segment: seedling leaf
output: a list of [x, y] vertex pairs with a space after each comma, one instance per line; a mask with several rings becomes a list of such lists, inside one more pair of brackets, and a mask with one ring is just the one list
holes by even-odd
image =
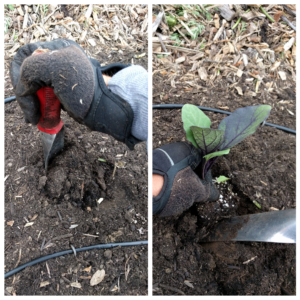
[[212, 158], [215, 157], [224, 155], [229, 153], [230, 151], [230, 149], [226, 149], [224, 150], [223, 150], [211, 153], [207, 155], [203, 156], [206, 160], [207, 161]]
[[259, 105], [257, 106], [251, 106], [237, 109], [237, 110], [227, 117], [223, 119], [219, 125], [218, 129], [225, 131], [224, 140], [220, 148], [221, 150], [231, 148], [240, 142], [248, 136], [254, 133], [260, 124], [265, 121], [268, 117], [272, 106], [266, 105]]
[[193, 135], [192, 131], [190, 127], [192, 126], [196, 126], [201, 127], [210, 128], [211, 122], [209, 118], [199, 109], [195, 106], [190, 104], [185, 104], [182, 109], [182, 118], [184, 130], [186, 131], [187, 140], [188, 140], [197, 148], [198, 148], [197, 144], [193, 136]]
[[204, 155], [208, 154], [212, 152], [216, 151], [219, 146], [223, 141], [224, 137], [224, 131], [208, 128], [203, 128], [195, 126], [191, 126], [191, 128], [193, 135], [194, 139], [196, 142], [198, 146], [202, 151]]
[[222, 183], [228, 181], [226, 180], [230, 180], [231, 179], [224, 176], [219, 176], [216, 180], [217, 183]]
[[253, 203], [260, 209], [261, 209], [261, 205], [255, 200], [253, 200]]
[[102, 162], [106, 162], [106, 160], [101, 158], [98, 158], [98, 160]]

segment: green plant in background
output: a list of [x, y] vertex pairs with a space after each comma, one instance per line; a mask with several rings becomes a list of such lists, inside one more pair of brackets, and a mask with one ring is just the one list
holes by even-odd
[[41, 10], [44, 17], [48, 11], [48, 9], [49, 5], [43, 4], [41, 6]]
[[250, 135], [254, 133], [260, 124], [264, 122], [268, 118], [271, 108], [269, 105], [263, 105], [251, 106], [240, 108], [221, 121], [217, 129], [210, 129], [211, 121], [198, 107], [190, 104], [185, 104], [182, 109], [182, 116], [183, 126], [186, 132], [186, 137], [194, 146], [200, 150], [203, 157], [200, 167], [201, 171], [201, 178], [204, 179], [206, 174], [210, 169], [218, 157], [229, 153], [230, 149]]
[[4, 33], [5, 35], [8, 31], [8, 27], [9, 28], [11, 22], [11, 18], [9, 16], [5, 16], [4, 19]]
[[169, 56], [167, 55], [163, 55], [159, 54], [158, 53], [157, 58], [161, 58]]
[[14, 10], [14, 6], [11, 4], [6, 4], [8, 5], [4, 5], [10, 10], [13, 11]]
[[204, 15], [205, 15], [206, 18], [209, 22], [212, 18], [212, 17], [211, 15], [206, 8], [207, 6], [208, 5], [203, 5], [204, 10], [199, 7], [201, 6], [197, 5], [196, 4], [196, 8]]
[[[202, 24], [197, 22], [193, 20], [188, 23], [188, 24], [189, 27], [193, 26], [197, 26], [193, 28], [190, 28], [190, 29], [193, 34], [194, 35], [190, 37], [194, 40], [198, 38], [199, 34], [201, 34], [202, 30], [206, 27]], [[191, 35], [189, 34], [191, 33], [187, 32], [188, 35]]]
[[170, 39], [175, 41], [179, 43], [177, 44], [178, 43], [174, 43], [174, 46], [180, 46], [180, 45], [182, 42], [179, 37], [179, 34], [175, 32], [176, 33], [171, 34]]
[[168, 15], [166, 15], [166, 20], [168, 25], [172, 30], [172, 26], [173, 28], [177, 23], [176, 18], [172, 16]]
[[247, 30], [247, 23], [244, 21], [242, 21], [241, 24], [241, 33]]
[[14, 42], [16, 42], [18, 38], [18, 31], [15, 31], [13, 34], [13, 38]]

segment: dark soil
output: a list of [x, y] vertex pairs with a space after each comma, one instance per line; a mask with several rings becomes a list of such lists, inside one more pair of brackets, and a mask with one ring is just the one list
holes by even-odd
[[[9, 176], [5, 182], [5, 272], [39, 257], [65, 250], [71, 249], [71, 245], [77, 248], [105, 243], [147, 240], [148, 216], [147, 204], [148, 192], [148, 170], [146, 142], [136, 145], [134, 150], [130, 151], [125, 144], [118, 142], [108, 135], [91, 131], [86, 127], [77, 123], [62, 111], [62, 118], [65, 125], [65, 148], [49, 163], [47, 175], [45, 172], [43, 152], [38, 128], [25, 123], [22, 112], [16, 101], [5, 105], [5, 175]], [[74, 255], [66, 255], [29, 267], [6, 280], [5, 287], [7, 292], [18, 295], [147, 295], [148, 263], [147, 246], [136, 246], [81, 252]], [[101, 56], [95, 54], [102, 65], [114, 62], [132, 63], [133, 57], [139, 53], [123, 50], [122, 54], [108, 54], [109, 47], [101, 52]], [[101, 283], [90, 287], [90, 278], [98, 270], [105, 269], [105, 277]], [[6, 71], [5, 98], [14, 94]], [[147, 56], [133, 62], [147, 68]], [[82, 288], [72, 287], [74, 282], [80, 283]], [[130, 270], [125, 281], [125, 267]], [[41, 282], [49, 281], [46, 286], [40, 287]], [[99, 205], [97, 201], [101, 198], [105, 199]], [[147, 53], [147, 47], [140, 50]], [[33, 221], [31, 226], [24, 226]], [[117, 167], [113, 176], [115, 163]], [[71, 229], [71, 225], [79, 225]], [[99, 158], [107, 161], [102, 163]], [[90, 272], [86, 271], [90, 267]]]
[[[154, 216], [153, 227], [153, 272], [154, 294], [159, 295], [185, 294], [194, 295], [279, 295], [296, 293], [296, 248], [294, 244], [285, 244], [246, 242], [223, 242], [205, 243], [201, 242], [215, 224], [226, 217], [264, 212], [276, 209], [280, 210], [296, 208], [296, 136], [265, 125], [255, 133], [233, 148], [228, 155], [219, 158], [212, 169], [213, 177], [223, 175], [232, 178], [227, 182], [231, 187], [233, 195], [227, 203], [219, 202], [202, 205], [195, 205], [178, 217], [160, 218]], [[195, 90], [177, 77], [175, 81], [176, 88], [172, 88], [168, 79], [157, 72], [153, 79], [154, 86], [153, 90], [154, 104], [172, 103], [183, 104], [187, 103], [232, 111], [240, 107], [262, 104], [272, 105], [271, 115], [266, 121], [295, 129], [296, 125], [296, 116], [290, 114], [287, 109], [295, 113], [295, 83], [291, 80], [277, 82], [278, 89], [271, 94], [264, 92], [254, 97], [239, 96], [234, 88], [230, 88], [230, 83], [225, 80], [214, 81], [214, 86], [207, 86], [200, 78], [197, 83], [201, 88]], [[181, 118], [181, 110], [153, 110], [153, 149], [168, 143], [186, 140]], [[205, 112], [212, 121], [212, 128], [216, 128], [225, 115]], [[253, 199], [261, 205], [261, 211], [253, 204]], [[288, 100], [289, 104], [280, 104], [279, 100]]]

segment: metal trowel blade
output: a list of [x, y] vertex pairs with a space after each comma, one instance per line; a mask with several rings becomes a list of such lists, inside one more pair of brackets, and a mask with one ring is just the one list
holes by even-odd
[[229, 219], [223, 220], [211, 231], [209, 236], [202, 242], [225, 241], [247, 241], [262, 242], [285, 243], [296, 243], [296, 209], [289, 209], [287, 210], [275, 211], [241, 216], [233, 217]]
[[56, 134], [49, 134], [41, 131], [41, 137], [44, 155], [45, 163], [45, 170], [47, 171], [49, 161], [54, 157], [55, 157], [60, 150], [64, 147], [64, 126], [62, 126], [61, 130]]

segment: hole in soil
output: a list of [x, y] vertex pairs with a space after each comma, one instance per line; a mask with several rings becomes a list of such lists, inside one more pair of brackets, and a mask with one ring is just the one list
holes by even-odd
[[97, 197], [98, 194], [99, 196], [99, 193], [95, 193], [90, 189], [86, 190], [85, 192], [82, 200], [83, 204], [83, 209], [87, 209], [85, 208], [89, 207], [91, 208], [96, 206], [97, 202], [96, 203]]

